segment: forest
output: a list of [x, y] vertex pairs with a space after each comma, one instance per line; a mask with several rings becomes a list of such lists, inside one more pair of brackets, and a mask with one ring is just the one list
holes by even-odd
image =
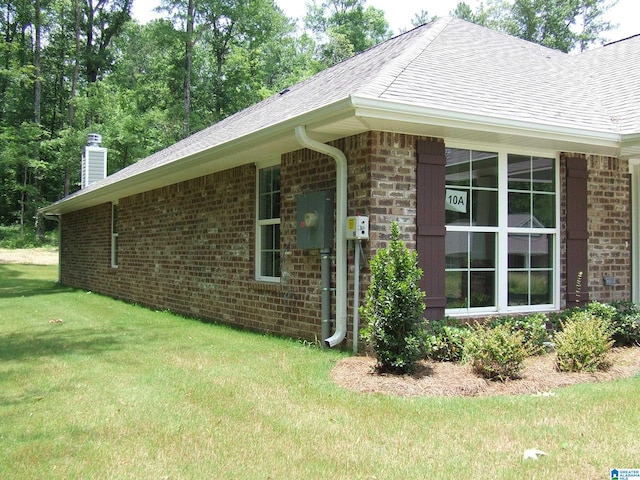
[[[273, 0], [163, 0], [157, 10], [161, 17], [143, 25], [131, 17], [134, 0], [0, 0], [0, 247], [10, 237], [16, 246], [46, 242], [46, 232], [56, 227], [38, 216], [38, 209], [79, 189], [81, 153], [89, 133], [99, 133], [108, 149], [108, 175], [277, 92], [401, 32], [391, 32], [383, 11], [366, 4], [366, 0], [313, 0], [306, 3], [306, 16], [298, 22], [285, 14]], [[461, 1], [451, 15], [565, 52], [580, 51], [602, 43], [612, 25], [602, 19], [605, 12], [615, 3], [602, 0], [488, 0], [475, 10]], [[412, 15], [413, 27], [433, 19], [424, 9]]]

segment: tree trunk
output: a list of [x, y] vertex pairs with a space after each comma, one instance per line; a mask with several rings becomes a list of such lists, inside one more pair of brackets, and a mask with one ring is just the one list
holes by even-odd
[[[41, 0], [35, 0], [34, 24], [35, 30], [34, 69], [35, 74], [34, 89], [34, 120], [37, 125], [41, 125], [41, 91], [42, 87], [41, 70]], [[36, 231], [37, 237], [40, 241], [44, 241], [45, 237], [44, 219], [40, 213], [36, 213]], [[42, 203], [42, 185], [41, 176], [36, 172], [35, 177], [35, 181], [37, 204]], [[36, 142], [36, 158], [39, 158], [38, 144]]]
[[190, 132], [191, 97], [191, 83], [192, 61], [194, 38], [194, 19], [195, 13], [194, 0], [189, 0], [187, 15], [186, 61], [185, 69], [184, 92], [184, 114], [183, 133], [184, 137], [188, 136]]
[[42, 87], [41, 74], [41, 0], [35, 0], [35, 13], [34, 17], [35, 21], [35, 38], [34, 61], [34, 71], [35, 75], [34, 88], [34, 122], [39, 125], [41, 122], [41, 91]]
[[[77, 93], [77, 89], [79, 74], [79, 61], [81, 49], [81, 14], [79, 0], [73, 0], [74, 14], [75, 44], [74, 60], [68, 111], [68, 119], [69, 127], [73, 129], [75, 121], [75, 112], [74, 103]], [[69, 164], [70, 160], [68, 158], [65, 162], [64, 197], [68, 196], [70, 192], [71, 174], [71, 170]]]

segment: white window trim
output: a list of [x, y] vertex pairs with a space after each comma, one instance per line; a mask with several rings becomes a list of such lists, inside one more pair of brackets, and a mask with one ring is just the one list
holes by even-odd
[[631, 209], [632, 213], [631, 228], [631, 245], [632, 269], [631, 274], [632, 278], [631, 283], [632, 286], [631, 295], [632, 302], [638, 303], [640, 299], [640, 216], [638, 212], [640, 212], [640, 158], [631, 158], [629, 161], [629, 169], [631, 176]]
[[[458, 142], [444, 140], [447, 148], [465, 149], [479, 151], [498, 152], [498, 166], [499, 170], [498, 183], [498, 227], [466, 227], [447, 226], [445, 231], [497, 231], [496, 282], [495, 288], [496, 294], [496, 307], [481, 307], [454, 309], [445, 309], [445, 315], [455, 317], [463, 317], [484, 316], [488, 314], [527, 313], [559, 310], [560, 294], [560, 277], [561, 261], [560, 254], [561, 246], [560, 231], [561, 219], [560, 214], [561, 194], [559, 153], [554, 151], [530, 149], [519, 146]], [[508, 179], [506, 173], [508, 154], [516, 155], [537, 156], [555, 159], [556, 227], [536, 230], [536, 232], [553, 235], [553, 274], [552, 303], [540, 305], [508, 306], [508, 233], [532, 233], [527, 229], [520, 229], [507, 226], [508, 208]]]
[[280, 166], [280, 161], [270, 160], [272, 161], [256, 162], [255, 189], [256, 204], [255, 205], [255, 217], [256, 221], [255, 232], [255, 245], [254, 249], [255, 255], [255, 279], [258, 281], [274, 283], [279, 283], [282, 277], [264, 276], [259, 273], [262, 271], [262, 257], [261, 253], [262, 237], [262, 226], [273, 225], [281, 225], [280, 217], [276, 219], [270, 219], [260, 220], [260, 171], [268, 167]]
[[117, 201], [112, 203], [111, 210], [111, 264], [111, 268], [118, 268], [118, 249], [116, 246], [118, 242], [119, 230], [119, 224], [117, 229], [118, 231], [114, 232], [114, 222], [115, 218], [114, 211], [118, 208], [119, 204]]

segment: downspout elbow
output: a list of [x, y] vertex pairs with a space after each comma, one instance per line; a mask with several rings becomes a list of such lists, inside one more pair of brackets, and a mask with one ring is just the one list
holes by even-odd
[[347, 204], [347, 160], [345, 154], [339, 149], [314, 140], [308, 137], [305, 125], [295, 127], [295, 137], [300, 145], [311, 150], [328, 155], [334, 159], [336, 163], [336, 270], [336, 332], [330, 337], [323, 340], [328, 347], [334, 347], [343, 341], [347, 332], [347, 251], [346, 228]]

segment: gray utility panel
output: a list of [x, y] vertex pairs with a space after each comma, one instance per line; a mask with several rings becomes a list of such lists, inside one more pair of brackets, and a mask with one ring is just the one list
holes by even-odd
[[296, 215], [297, 228], [296, 233], [296, 244], [297, 248], [306, 249], [330, 249], [333, 247], [334, 229], [334, 198], [333, 191], [325, 191], [299, 195], [296, 199], [297, 210]]

